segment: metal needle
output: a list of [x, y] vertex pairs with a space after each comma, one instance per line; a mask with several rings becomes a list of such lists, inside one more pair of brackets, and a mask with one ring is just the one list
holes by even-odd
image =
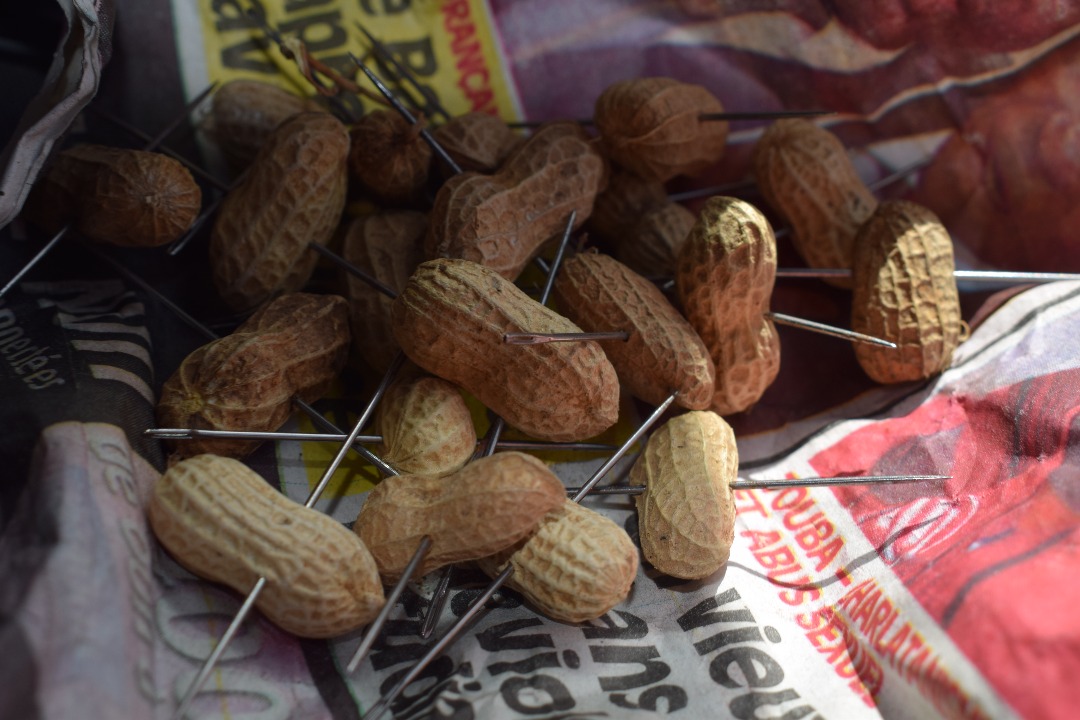
[[894, 349], [898, 346], [892, 342], [860, 333], [780, 313], [770, 312], [763, 314], [776, 323], [807, 330], [829, 336], [861, 343], [886, 347]]
[[[786, 478], [766, 480], [736, 480], [728, 486], [733, 490], [770, 489], [789, 487], [855, 486], [864, 485], [910, 483], [952, 479], [950, 475], [931, 475], [895, 475]], [[613, 485], [593, 489], [590, 494], [599, 495], [641, 495], [647, 488], [643, 485]], [[567, 488], [567, 494], [579, 492], [581, 488]]]
[[609, 332], [579, 332], [557, 333], [540, 333], [516, 332], [504, 333], [503, 337], [504, 343], [514, 345], [533, 345], [557, 342], [565, 342], [595, 340], [621, 340], [625, 341], [629, 339], [629, 331], [611, 331]]
[[[983, 270], [955, 270], [953, 274], [955, 279], [959, 281], [994, 283], [1036, 284], [1060, 281], [1073, 281], [1080, 280], [1080, 273], [1038, 272]], [[786, 278], [812, 278], [837, 279], [852, 278], [851, 269], [836, 268], [779, 268], [775, 276]]]
[[427, 106], [431, 108], [435, 114], [441, 115], [448, 122], [452, 117], [440, 103], [437, 97], [430, 87], [422, 85], [405, 66], [400, 63], [383, 43], [376, 39], [359, 21], [354, 21], [356, 26], [365, 36], [379, 54], [392, 65], [399, 75], [399, 79], [403, 78], [409, 81], [425, 100]]

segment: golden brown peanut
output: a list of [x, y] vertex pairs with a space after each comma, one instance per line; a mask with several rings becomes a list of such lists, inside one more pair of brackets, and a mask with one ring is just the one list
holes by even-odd
[[392, 384], [377, 407], [376, 423], [383, 438], [380, 458], [402, 473], [437, 476], [443, 476], [460, 470], [476, 451], [477, 437], [471, 413], [457, 387], [451, 383], [436, 377], [423, 375], [401, 378]]
[[477, 562], [483, 571], [494, 578], [509, 564], [515, 569], [506, 585], [520, 592], [543, 614], [553, 619], [568, 622], [582, 622], [600, 617], [626, 598], [636, 576], [639, 562], [637, 547], [621, 527], [603, 515], [569, 501], [544, 517], [536, 531], [520, 544]]
[[494, 554], [526, 537], [548, 513], [566, 503], [565, 487], [543, 462], [531, 456], [516, 452], [504, 452], [476, 460], [452, 475], [442, 478], [418, 475], [401, 475], [384, 479], [368, 495], [353, 528], [375, 559], [380, 575], [387, 584], [395, 582], [401, 575], [424, 535], [429, 535], [433, 544], [417, 570], [417, 577], [449, 564], [473, 560]]
[[664, 182], [678, 175], [697, 175], [719, 162], [725, 151], [728, 128], [728, 122], [701, 120], [701, 113], [723, 113], [724, 107], [706, 88], [663, 77], [654, 77], [622, 81], [609, 86], [597, 99], [594, 118], [605, 154], [614, 162], [647, 179]]
[[[790, 223], [794, 247], [811, 268], [852, 268], [853, 246], [858, 229], [875, 210], [878, 202], [861, 180], [840, 142], [833, 134], [809, 121], [800, 119], [784, 119], [773, 123], [760, 138], [754, 150], [754, 170], [758, 186], [768, 203]], [[851, 287], [850, 280], [830, 280], [839, 287]]]
[[432, 132], [434, 138], [463, 171], [473, 171], [483, 173], [493, 173], [501, 166], [510, 153], [526, 140], [499, 118], [483, 112], [471, 112], [453, 118]]
[[85, 236], [95, 241], [127, 247], [155, 247], [178, 240], [193, 225], [201, 206], [201, 191], [188, 170], [178, 161], [160, 153], [85, 144], [74, 146], [58, 154], [48, 171], [35, 188], [27, 207], [28, 217], [49, 232], [55, 232], [68, 222], [73, 222]]
[[348, 164], [351, 172], [370, 193], [383, 202], [393, 204], [409, 204], [422, 198], [431, 167], [432, 150], [420, 135], [421, 125], [411, 124], [394, 110], [375, 110], [360, 118], [350, 131], [351, 147]]
[[575, 229], [588, 219], [595, 198], [606, 182], [604, 161], [589, 142], [582, 129], [573, 123], [558, 123], [541, 128], [522, 146], [512, 154], [494, 176], [463, 173], [448, 180], [437, 193], [425, 246], [425, 257], [430, 259], [442, 257], [466, 259], [490, 267], [507, 279], [515, 279], [546, 242], [564, 231], [571, 212], [576, 211]]
[[180, 564], [198, 576], [227, 585], [241, 594], [247, 594], [260, 576], [268, 581], [255, 604], [273, 623], [300, 637], [329, 638], [354, 630], [372, 621], [385, 601], [375, 562], [363, 543], [349, 530], [325, 514], [304, 507], [274, 490], [263, 478], [237, 460], [201, 454], [172, 466], [154, 487], [148, 510], [150, 524], [158, 539]]
[[245, 79], [237, 79], [226, 83], [216, 90], [212, 99], [212, 109], [207, 118], [207, 130], [228, 157], [239, 165], [245, 166], [252, 161], [273, 130], [286, 119], [302, 112], [319, 112], [324, 111], [319, 104], [310, 98], [304, 98], [270, 83]]
[[688, 413], [672, 418], [651, 435], [643, 452], [636, 461], [631, 471], [630, 483], [645, 486], [645, 492], [636, 498], [641, 549], [647, 561], [662, 572], [682, 579], [701, 579], [710, 576], [726, 564], [734, 537], [735, 506], [730, 484], [737, 478], [738, 454], [733, 430], [719, 415], [708, 411]]
[[679, 393], [675, 402], [682, 407], [700, 409], [708, 408], [713, 398], [715, 375], [713, 365], [706, 347], [695, 331], [655, 285], [609, 256], [593, 253], [582, 253], [566, 260], [556, 277], [553, 292], [557, 305], [568, 318], [588, 332], [625, 330], [630, 334], [627, 340], [608, 340], [600, 342], [620, 379], [633, 395], [650, 404], [659, 405], [675, 390]]
[[640, 218], [651, 210], [671, 204], [663, 184], [657, 181], [644, 179], [626, 170], [616, 168], [611, 171], [607, 186], [597, 196], [586, 227], [590, 235], [618, 247], [623, 235], [633, 232]]
[[469, 261], [444, 259], [422, 262], [392, 307], [395, 337], [408, 357], [425, 370], [465, 388], [510, 425], [539, 440], [578, 441], [595, 436], [613, 425], [618, 418], [619, 385], [615, 370], [596, 342], [551, 343], [531, 346], [506, 345], [502, 336], [509, 332], [581, 332], [578, 326], [533, 300], [494, 271]]
[[680, 204], [669, 202], [661, 206], [651, 209], [641, 216], [633, 229], [622, 237], [616, 246], [615, 253], [618, 259], [636, 272], [646, 275], [666, 277], [674, 275], [679, 251], [697, 220], [696, 215]]
[[899, 348], [891, 349], [859, 344], [855, 346], [857, 359], [866, 373], [877, 382], [894, 383], [925, 378], [947, 369], [964, 332], [955, 277], [952, 241], [947, 231], [931, 211], [917, 204], [901, 201], [884, 202], [858, 232], [853, 273], [852, 330], [895, 342]]
[[302, 288], [313, 271], [319, 256], [308, 247], [309, 243], [324, 245], [329, 241], [342, 214], [347, 180], [346, 163], [349, 146], [348, 134], [340, 122], [327, 113], [301, 113], [284, 121], [269, 137], [245, 177], [224, 199], [211, 235], [210, 257], [215, 285], [225, 301], [236, 310], [251, 309], [279, 292], [293, 292]]
[[[201, 347], [188, 355], [162, 388], [157, 407], [158, 422], [164, 427], [225, 430], [249, 430], [270, 431], [278, 429], [289, 417], [294, 396], [310, 403], [325, 394], [344, 366], [349, 343], [347, 302], [341, 297], [298, 293], [282, 296], [253, 315], [232, 334]], [[173, 450], [182, 457], [205, 453], [241, 457], [253, 450], [259, 443], [241, 440], [201, 439], [173, 443]]]
[[721, 415], [741, 412], [755, 404], [778, 374], [780, 361], [779, 337], [772, 321], [764, 316], [768, 310], [775, 277], [777, 259], [773, 232], [766, 218], [752, 205], [734, 198], [714, 197], [707, 201], [696, 224], [681, 248], [677, 263], [676, 288], [686, 316], [709, 350], [716, 372], [715, 394], [710, 408]]
[[[382, 212], [356, 219], [349, 227], [344, 242], [342, 255], [345, 259], [396, 292], [400, 292], [422, 258], [422, 240], [427, 228], [427, 215], [415, 211], [399, 210]], [[353, 348], [368, 365], [384, 374], [400, 349], [393, 335], [390, 312], [393, 299], [352, 274], [346, 274]]]

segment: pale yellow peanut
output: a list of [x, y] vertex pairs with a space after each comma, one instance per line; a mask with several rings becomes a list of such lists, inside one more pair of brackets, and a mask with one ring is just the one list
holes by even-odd
[[404, 376], [392, 384], [377, 407], [376, 424], [382, 436], [381, 458], [401, 473], [440, 476], [452, 473], [462, 468], [476, 450], [477, 437], [471, 413], [458, 388], [447, 380], [427, 375]]
[[[852, 268], [855, 237], [859, 228], [877, 207], [877, 200], [861, 180], [838, 138], [827, 130], [803, 119], [783, 119], [772, 124], [759, 139], [754, 151], [754, 170], [757, 184], [768, 203], [791, 224], [793, 245], [809, 266], [819, 268]], [[829, 280], [837, 286], [850, 287], [850, 280]]]
[[385, 601], [374, 559], [356, 535], [323, 513], [302, 506], [274, 490], [263, 478], [237, 460], [201, 454], [172, 466], [155, 486], [148, 508], [150, 524], [159, 541], [181, 565], [203, 578], [227, 585], [240, 593], [247, 594], [260, 576], [268, 581], [255, 606], [282, 629], [303, 637], [328, 638], [352, 631], [372, 621]]
[[482, 458], [443, 478], [419, 475], [401, 475], [384, 479], [369, 494], [352, 528], [372, 553], [382, 578], [388, 585], [399, 578], [425, 534], [433, 543], [416, 572], [418, 576], [450, 564], [474, 560], [496, 553], [529, 535], [545, 515], [566, 502], [566, 491], [560, 480], [539, 459], [517, 452], [505, 452]]
[[225, 302], [238, 311], [253, 308], [280, 292], [292, 292], [301, 289], [313, 272], [319, 256], [308, 247], [310, 243], [325, 245], [330, 239], [340, 219], [344, 205], [347, 180], [346, 163], [350, 142], [344, 125], [327, 113], [302, 113], [291, 117], [277, 127], [266, 141], [244, 178], [223, 200], [211, 235], [210, 256], [214, 283]]
[[749, 203], [734, 198], [714, 197], [707, 201], [697, 222], [681, 248], [677, 262], [676, 288], [686, 316], [707, 347], [715, 366], [716, 382], [711, 409], [723, 415], [744, 411], [756, 403], [778, 374], [780, 363], [780, 340], [773, 323], [765, 314], [768, 310], [776, 272], [775, 240], [771, 227], [763, 215]]
[[509, 565], [515, 569], [507, 585], [523, 594], [536, 609], [552, 619], [568, 622], [582, 622], [600, 617], [627, 598], [636, 575], [639, 562], [637, 547], [620, 526], [597, 512], [568, 501], [544, 517], [536, 531], [520, 544], [477, 563], [483, 571], [494, 578]]
[[532, 299], [494, 271], [471, 261], [443, 259], [421, 263], [392, 307], [395, 337], [408, 357], [425, 370], [465, 388], [510, 425], [539, 440], [580, 441], [594, 436], [613, 426], [619, 415], [619, 383], [616, 372], [600, 346], [594, 342], [552, 343], [529, 346], [507, 345], [502, 338], [508, 332], [564, 333], [582, 331], [578, 326]]
[[734, 537], [735, 506], [730, 484], [737, 478], [738, 454], [733, 429], [718, 415], [710, 411], [694, 411], [672, 418], [653, 433], [631, 470], [630, 484], [645, 485], [645, 491], [636, 497], [640, 542], [645, 559], [661, 572], [683, 579], [702, 579], [714, 574], [726, 564]]
[[897, 349], [858, 344], [855, 348], [857, 359], [866, 373], [877, 382], [892, 383], [922, 379], [941, 372], [949, 366], [953, 353], [965, 334], [954, 272], [955, 268], [951, 237], [934, 213], [925, 207], [905, 201], [889, 201], [882, 204], [860, 230], [853, 269], [852, 330], [897, 343]]
[[676, 390], [679, 394], [675, 402], [682, 407], [701, 409], [708, 407], [713, 399], [715, 372], [707, 348], [687, 321], [655, 285], [610, 256], [597, 253], [582, 253], [565, 260], [555, 280], [553, 294], [560, 311], [587, 332], [624, 331], [630, 333], [627, 340], [605, 340], [600, 343], [615, 368], [620, 379], [633, 395], [650, 404], [659, 405]]

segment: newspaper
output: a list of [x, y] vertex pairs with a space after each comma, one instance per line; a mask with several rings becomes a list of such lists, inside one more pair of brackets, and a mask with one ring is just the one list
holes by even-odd
[[[874, 487], [737, 492], [737, 530], [729, 564], [713, 578], [687, 584], [642, 565], [629, 598], [597, 621], [575, 625], [547, 620], [508, 590], [391, 707], [395, 718], [448, 717], [919, 718], [1073, 717], [1080, 627], [1072, 612], [1080, 593], [1069, 571], [1077, 554], [1076, 417], [1080, 402], [1080, 284], [1059, 282], [1014, 293], [972, 295], [964, 309], [974, 328], [945, 373], [922, 383], [877, 388], [862, 375], [847, 345], [785, 334], [782, 374], [753, 411], [734, 417], [743, 476], [769, 478], [845, 474], [941, 473], [949, 481]], [[839, 113], [822, 121], [845, 141], [868, 182], [919, 159], [930, 165], [892, 192], [920, 200], [947, 220], [964, 266], [1080, 271], [1079, 245], [1069, 241], [1077, 178], [1075, 74], [1080, 5], [985, 11], [947, 4], [875, 10], [869, 2], [708, 2], [317, 1], [254, 4], [274, 28], [301, 37], [319, 59], [343, 70], [367, 48], [356, 22], [387, 43], [453, 114], [475, 109], [514, 118], [588, 117], [602, 87], [626, 76], [667, 75], [708, 85], [731, 110], [831, 108]], [[0, 304], [0, 367], [11, 478], [0, 497], [0, 718], [169, 717], [242, 600], [236, 593], [190, 576], [157, 545], [142, 509], [163, 462], [160, 448], [140, 435], [152, 422], [154, 391], [183, 358], [168, 311], [107, 274], [79, 267], [72, 278], [26, 280]], [[361, 632], [328, 641], [300, 640], [254, 613], [226, 652], [192, 707], [191, 717], [359, 718], [436, 642], [418, 638], [430, 586], [413, 583], [366, 661], [351, 675], [344, 671]], [[250, 76], [303, 88], [294, 67], [264, 40], [247, 2], [174, 0], [175, 50], [189, 97], [211, 82]], [[264, 446], [248, 461], [291, 498], [303, 501], [334, 451], [323, 444], [290, 442]], [[778, 288], [773, 302], [842, 325], [850, 302], [840, 290], [790, 284]], [[374, 476], [350, 460], [317, 506], [347, 525], [353, 521]], [[744, 178], [762, 122], [733, 125], [728, 156], [709, 176], [672, 184], [698, 186]], [[463, 573], [435, 638], [478, 596], [487, 578]], [[585, 501], [637, 535], [632, 501], [610, 495]], [[346, 385], [321, 407], [346, 426], [363, 393]], [[550, 462], [568, 486], [579, 484], [603, 459], [569, 461], [561, 455]], [[626, 401], [617, 435], [634, 426], [644, 409]], [[366, 100], [348, 99], [345, 106], [361, 113]]]

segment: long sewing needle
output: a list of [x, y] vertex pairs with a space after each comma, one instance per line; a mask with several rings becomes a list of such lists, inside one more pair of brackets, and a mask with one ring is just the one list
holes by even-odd
[[400, 63], [383, 43], [378, 40], [358, 21], [354, 21], [355, 25], [366, 37], [378, 54], [390, 63], [398, 73], [399, 79], [403, 78], [409, 81], [425, 100], [426, 107], [430, 107], [434, 114], [440, 115], [448, 122], [452, 117], [441, 104], [431, 88], [420, 83], [407, 68]]
[[[788, 487], [822, 487], [909, 483], [935, 481], [952, 479], [950, 475], [928, 474], [924, 475], [883, 475], [788, 478], [761, 480], [736, 480], [728, 486], [733, 490], [774, 489]], [[592, 495], [641, 495], [647, 488], [643, 485], [610, 485], [591, 490]], [[579, 492], [581, 488], [567, 488], [568, 495]]]

